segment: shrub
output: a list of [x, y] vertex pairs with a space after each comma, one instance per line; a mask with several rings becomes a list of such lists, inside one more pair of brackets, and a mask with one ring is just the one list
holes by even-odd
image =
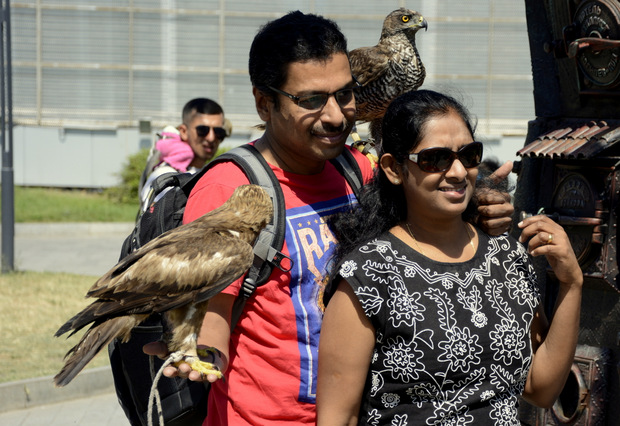
[[132, 203], [139, 199], [138, 196], [138, 190], [140, 178], [144, 169], [150, 150], [145, 148], [130, 156], [129, 157], [127, 163], [125, 163], [120, 173], [121, 182], [119, 185], [109, 188], [105, 191], [107, 196], [113, 201], [121, 203]]

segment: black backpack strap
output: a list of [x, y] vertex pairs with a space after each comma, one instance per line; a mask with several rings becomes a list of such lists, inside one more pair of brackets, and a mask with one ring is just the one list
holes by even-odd
[[345, 147], [341, 155], [334, 159], [330, 160], [331, 162], [336, 168], [345, 178], [351, 187], [356, 197], [359, 197], [360, 191], [363, 185], [363, 177], [359, 165], [350, 151]]
[[159, 176], [153, 181], [151, 185], [153, 189], [154, 194], [158, 194], [166, 188], [173, 186], [179, 186], [180, 184], [179, 178], [182, 174], [175, 172], [168, 172], [170, 173], [165, 173]]
[[151, 205], [156, 196], [164, 190], [169, 187], [179, 186], [179, 181], [177, 177], [178, 173], [176, 172], [169, 172], [161, 175], [157, 177], [151, 182], [148, 194], [142, 205], [141, 205], [136, 218], [136, 223], [138, 223], [140, 218], [144, 213]]

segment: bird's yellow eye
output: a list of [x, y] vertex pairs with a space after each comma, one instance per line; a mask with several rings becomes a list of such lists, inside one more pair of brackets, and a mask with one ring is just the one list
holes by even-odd
[[402, 16], [401, 18], [402, 22], [406, 23], [407, 22], [410, 20], [410, 17], [405, 15], [406, 16]]

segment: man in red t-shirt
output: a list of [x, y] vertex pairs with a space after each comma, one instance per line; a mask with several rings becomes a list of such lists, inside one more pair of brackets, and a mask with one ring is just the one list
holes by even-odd
[[[336, 242], [326, 223], [327, 217], [349, 206], [356, 199], [344, 178], [328, 161], [349, 148], [345, 143], [355, 120], [354, 80], [348, 60], [346, 40], [334, 22], [321, 17], [296, 11], [270, 22], [262, 28], [254, 39], [250, 52], [249, 68], [257, 112], [265, 124], [265, 133], [253, 143], [270, 165], [283, 189], [286, 207], [286, 235], [283, 252], [294, 260], [293, 270], [285, 273], [275, 268], [268, 282], [261, 286], [248, 301], [234, 331], [230, 330], [232, 306], [241, 284], [237, 282], [211, 300], [197, 344], [217, 348], [222, 355], [215, 360], [226, 376], [223, 382], [210, 375], [206, 379], [214, 383], [209, 396], [208, 415], [204, 425], [231, 425], [314, 424], [318, 342], [322, 317], [321, 294], [325, 281], [327, 265]], [[210, 169], [192, 190], [186, 208], [183, 222], [189, 222], [220, 205], [231, 195], [236, 186], [249, 182], [242, 171], [230, 163], [223, 163]], [[481, 202], [486, 205], [487, 222], [496, 234], [508, 229], [513, 208], [502, 195]], [[188, 376], [193, 380], [205, 380], [183, 364], [179, 369], [169, 368], [163, 374]], [[366, 157], [352, 149], [367, 182], [372, 176], [372, 168]], [[502, 169], [505, 176], [511, 170]]]

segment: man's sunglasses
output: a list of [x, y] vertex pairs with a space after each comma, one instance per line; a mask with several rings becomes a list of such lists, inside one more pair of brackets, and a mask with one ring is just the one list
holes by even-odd
[[271, 86], [268, 86], [268, 88], [280, 94], [289, 98], [301, 108], [309, 110], [320, 110], [327, 102], [329, 98], [332, 94], [340, 107], [345, 107], [354, 102], [354, 88], [345, 88], [332, 93], [319, 93], [310, 95], [296, 96]]
[[215, 127], [204, 125], [199, 125], [195, 127], [196, 131], [197, 134], [199, 138], [205, 138], [209, 133], [212, 128], [216, 137], [216, 138], [222, 140], [227, 136], [226, 131], [223, 127]]
[[481, 162], [483, 151], [483, 144], [480, 142], [472, 142], [455, 152], [447, 148], [428, 148], [408, 156], [409, 160], [417, 164], [420, 169], [425, 172], [432, 173], [442, 172], [448, 170], [452, 165], [454, 161], [458, 158], [465, 168], [470, 168], [477, 167]]

